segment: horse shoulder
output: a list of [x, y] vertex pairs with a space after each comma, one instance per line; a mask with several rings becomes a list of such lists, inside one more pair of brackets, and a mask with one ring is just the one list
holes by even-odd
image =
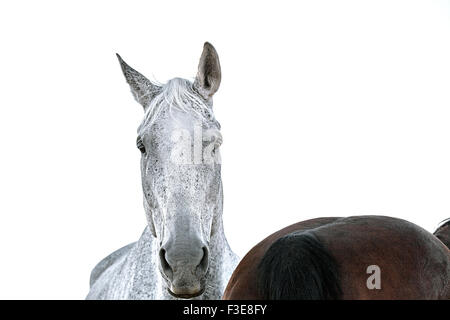
[[132, 247], [137, 243], [133, 242], [115, 251], [103, 259], [98, 263], [97, 264], [91, 272], [90, 279], [90, 287], [92, 287], [96, 280], [100, 277], [102, 273], [106, 270], [124, 255], [128, 253]]

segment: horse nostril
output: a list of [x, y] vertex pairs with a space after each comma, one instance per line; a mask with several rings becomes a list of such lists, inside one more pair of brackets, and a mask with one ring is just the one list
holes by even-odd
[[160, 261], [163, 273], [164, 273], [169, 280], [172, 280], [173, 276], [173, 271], [166, 259], [166, 250], [162, 248], [159, 253]]
[[202, 249], [203, 253], [203, 256], [197, 268], [203, 273], [207, 273], [206, 272], [208, 268], [209, 262], [209, 251], [207, 247], [203, 247]]

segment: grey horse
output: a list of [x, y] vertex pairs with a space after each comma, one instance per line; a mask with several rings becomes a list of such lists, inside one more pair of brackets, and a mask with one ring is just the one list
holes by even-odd
[[137, 146], [141, 153], [141, 171], [145, 214], [148, 223], [139, 240], [115, 251], [98, 263], [91, 273], [90, 288], [87, 299], [220, 299], [229, 279], [239, 260], [229, 247], [224, 233], [222, 216], [223, 202], [219, 148], [222, 141], [219, 124], [215, 119], [212, 108], [212, 97], [219, 87], [221, 79], [221, 72], [218, 54], [211, 44], [205, 42], [198, 69], [194, 82], [176, 77], [163, 85], [154, 83], [128, 65], [117, 55], [123, 72], [134, 97], [144, 108], [145, 116], [138, 129]]

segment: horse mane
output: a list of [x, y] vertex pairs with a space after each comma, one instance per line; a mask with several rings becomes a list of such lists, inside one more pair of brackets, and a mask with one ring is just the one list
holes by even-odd
[[145, 112], [144, 119], [138, 129], [138, 133], [145, 128], [151, 126], [164, 109], [170, 113], [175, 108], [183, 112], [192, 113], [199, 119], [204, 122], [211, 123], [215, 123], [220, 129], [220, 125], [215, 118], [212, 108], [212, 103], [203, 99], [196, 90], [193, 84], [188, 80], [180, 78], [175, 78], [164, 84], [157, 84], [158, 88], [156, 96], [152, 99]]
[[263, 299], [276, 300], [335, 300], [340, 298], [342, 293], [340, 285], [338, 265], [334, 258], [316, 236], [311, 232], [307, 231], [305, 232], [295, 232], [282, 237], [275, 241], [266, 252], [258, 266], [257, 273], [257, 287], [260, 295]]

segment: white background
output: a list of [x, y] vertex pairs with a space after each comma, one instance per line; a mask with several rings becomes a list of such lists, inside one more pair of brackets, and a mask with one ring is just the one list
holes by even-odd
[[88, 291], [89, 273], [98, 261], [115, 249], [138, 239], [146, 223], [142, 206], [138, 150], [135, 145], [137, 127], [143, 115], [142, 109], [132, 98], [115, 56], [118, 51], [128, 63], [149, 77], [164, 82], [173, 77], [194, 78], [204, 41], [211, 41], [220, 55], [223, 75], [221, 88], [215, 97], [215, 114], [222, 125], [224, 141], [222, 151], [225, 203], [224, 216], [226, 233], [232, 248], [242, 257], [256, 242], [288, 224], [315, 217], [379, 214], [405, 218], [432, 232], [441, 220], [450, 217], [450, 16], [448, 1], [221, 1], [127, 1], [10, 1], [0, 3], [0, 298], [83, 299]]

